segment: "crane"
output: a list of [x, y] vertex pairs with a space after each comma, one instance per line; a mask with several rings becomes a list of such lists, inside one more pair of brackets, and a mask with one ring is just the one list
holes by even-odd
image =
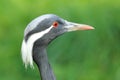
[[79, 30], [90, 30], [94, 29], [93, 27], [88, 25], [75, 23], [74, 22], [70, 22], [66, 20], [61, 18], [58, 16], [54, 14], [46, 14], [41, 16], [40, 16], [36, 18], [29, 23], [25, 29], [24, 34], [24, 36], [21, 48], [22, 58], [23, 62], [25, 65], [26, 68], [29, 64], [29, 66], [33, 67], [33, 61], [35, 62], [39, 70], [41, 78], [41, 80], [56, 80], [55, 76], [51, 67], [48, 60], [47, 53], [46, 49], [50, 42], [52, 41], [59, 36], [67, 32], [69, 32]]

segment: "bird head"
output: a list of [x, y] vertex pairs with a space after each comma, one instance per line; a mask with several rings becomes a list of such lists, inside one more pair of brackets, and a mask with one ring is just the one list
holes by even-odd
[[24, 37], [22, 45], [22, 56], [23, 62], [24, 62], [26, 66], [30, 64], [32, 67], [33, 63], [33, 59], [32, 56], [33, 52], [33, 48], [36, 47], [42, 46], [46, 46], [54, 39], [60, 35], [66, 32], [69, 32], [79, 30], [90, 30], [94, 29], [94, 28], [88, 25], [75, 23], [74, 22], [70, 22], [59, 17], [53, 14], [45, 14], [47, 15], [43, 15], [39, 17], [38, 17], [29, 23], [24, 32]]

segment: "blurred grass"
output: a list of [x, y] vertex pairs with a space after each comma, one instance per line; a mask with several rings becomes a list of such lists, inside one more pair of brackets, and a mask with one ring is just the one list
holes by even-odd
[[83, 23], [91, 25], [95, 27], [96, 29], [92, 31], [79, 31], [75, 32], [67, 33], [62, 36], [58, 38], [49, 45], [48, 50], [49, 53], [48, 56], [58, 80], [120, 80], [120, 48], [119, 50], [120, 42], [120, 8], [120, 1], [118, 0], [111, 1], [109, 0], [76, 0], [72, 1], [68, 0], [62, 0], [58, 1], [54, 0], [20, 0], [1, 0], [0, 3], [0, 65], [0, 80], [39, 80], [39, 74], [37, 68], [37, 67], [33, 70], [29, 68], [26, 70], [23, 65], [21, 58], [20, 51], [23, 34], [24, 29], [29, 22], [36, 17], [42, 15], [42, 14], [51, 13], [58, 15], [67, 20], [79, 23]]

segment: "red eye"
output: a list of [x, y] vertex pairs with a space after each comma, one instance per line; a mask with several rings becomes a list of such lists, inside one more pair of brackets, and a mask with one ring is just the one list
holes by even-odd
[[56, 28], [57, 28], [59, 23], [55, 21], [54, 23], [53, 21], [53, 27]]

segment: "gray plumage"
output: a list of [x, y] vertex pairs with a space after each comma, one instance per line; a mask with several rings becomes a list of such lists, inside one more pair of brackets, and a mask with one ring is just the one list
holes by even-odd
[[83, 24], [79, 24], [71, 22], [69, 22], [53, 14], [45, 14], [47, 15], [43, 15], [39, 17], [38, 17], [29, 23], [24, 32], [24, 37], [21, 50], [22, 50], [22, 57], [23, 61], [27, 68], [27, 65], [33, 66], [33, 59], [34, 61], [37, 65], [41, 76], [41, 80], [56, 80], [54, 74], [50, 65], [48, 61], [46, 49], [49, 43], [55, 39], [57, 37], [61, 35], [66, 32], [74, 31], [79, 30], [89, 30], [94, 29], [94, 28], [88, 25]]

